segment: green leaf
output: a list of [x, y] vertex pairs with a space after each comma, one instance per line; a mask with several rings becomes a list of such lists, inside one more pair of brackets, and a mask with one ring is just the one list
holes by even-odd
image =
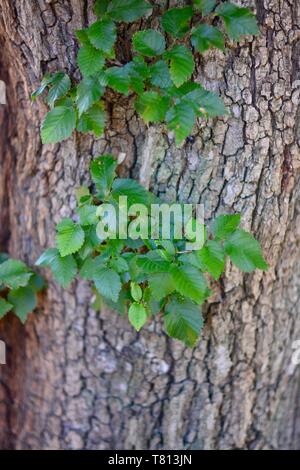
[[149, 275], [148, 279], [150, 290], [151, 288], [152, 295], [156, 300], [160, 300], [166, 297], [175, 290], [174, 282], [173, 281], [172, 276], [168, 273], [155, 273]]
[[163, 14], [162, 19], [162, 26], [164, 30], [172, 35], [177, 38], [181, 38], [189, 31], [190, 25], [190, 21], [193, 15], [193, 11], [192, 7], [187, 6], [182, 8], [174, 8], [170, 9]]
[[133, 37], [133, 49], [137, 52], [145, 56], [151, 57], [155, 56], [160, 55], [164, 52], [165, 48], [165, 40], [162, 34], [154, 30], [150, 29], [149, 30], [145, 30], [135, 33]]
[[165, 58], [170, 60], [170, 72], [171, 78], [177, 88], [180, 86], [190, 78], [193, 72], [195, 64], [194, 63], [193, 56], [190, 50], [183, 45], [175, 45], [171, 50], [166, 52], [164, 55]]
[[50, 267], [54, 277], [58, 283], [62, 285], [65, 288], [67, 288], [76, 275], [77, 269], [76, 261], [72, 255], [61, 257], [58, 250], [55, 248], [50, 248], [43, 253], [36, 262], [35, 264], [39, 266], [48, 266]]
[[33, 101], [44, 92], [49, 84], [51, 84], [51, 83], [53, 79], [53, 74], [46, 74], [42, 79], [40, 87], [31, 94], [31, 98]]
[[25, 322], [29, 313], [30, 313], [35, 309], [36, 305], [36, 296], [34, 290], [28, 287], [21, 287], [14, 290], [9, 291], [8, 298], [9, 302], [13, 305], [14, 313], [18, 316], [22, 323], [26, 323]]
[[0, 251], [0, 264], [1, 264], [9, 259], [9, 255], [6, 253], [1, 253]]
[[204, 24], [192, 30], [191, 42], [193, 46], [198, 52], [202, 53], [209, 49], [209, 48], [214, 47], [224, 50], [224, 38], [222, 33], [216, 28], [206, 24]]
[[43, 144], [52, 143], [56, 143], [61, 141], [70, 137], [76, 125], [76, 116], [75, 112], [73, 108], [68, 106], [58, 106], [48, 112], [43, 121], [41, 127], [41, 135]]
[[49, 105], [52, 109], [56, 100], [66, 95], [69, 90], [70, 90], [71, 86], [71, 81], [68, 75], [62, 72], [57, 72], [52, 78], [51, 82], [51, 86], [47, 97], [47, 101]]
[[94, 12], [97, 17], [101, 17], [106, 13], [110, 0], [96, 0], [94, 4], [93, 10]]
[[216, 4], [216, 0], [194, 0], [194, 4], [197, 9], [199, 9], [204, 16], [208, 15], [214, 8]]
[[147, 91], [138, 97], [135, 103], [135, 107], [138, 113], [141, 115], [145, 122], [160, 122], [164, 120], [169, 104], [169, 100], [167, 97], [163, 97], [155, 91]]
[[225, 239], [232, 233], [236, 230], [240, 223], [241, 218], [240, 214], [235, 214], [231, 215], [223, 215], [219, 216], [213, 221], [211, 229], [212, 229], [212, 232], [216, 239], [220, 240], [224, 240]]
[[205, 279], [203, 275], [199, 270], [194, 267], [190, 265], [183, 265], [179, 267], [177, 266], [172, 266], [171, 271], [172, 278], [174, 283], [175, 289], [182, 295], [190, 298], [199, 304], [203, 303], [208, 296], [209, 292]]
[[130, 322], [134, 328], [138, 331], [143, 327], [147, 320], [147, 313], [145, 307], [141, 304], [135, 302], [130, 305], [130, 307], [128, 313], [128, 317]]
[[268, 265], [264, 259], [261, 249], [260, 245], [251, 234], [240, 229], [238, 229], [228, 237], [224, 244], [225, 251], [230, 257], [233, 263], [240, 269], [245, 272], [251, 272], [256, 268], [264, 270], [268, 270]]
[[139, 94], [143, 93], [145, 86], [144, 82], [148, 78], [149, 74], [148, 67], [144, 60], [141, 56], [135, 56], [132, 61], [125, 65], [128, 74], [130, 79], [130, 88], [134, 90], [135, 92]]
[[128, 67], [127, 69], [125, 65], [124, 67], [112, 67], [108, 68], [105, 72], [108, 86], [117, 91], [125, 95], [128, 95], [129, 91], [130, 83], [130, 77], [128, 71]]
[[230, 38], [237, 40], [243, 35], [255, 35], [259, 33], [259, 29], [257, 23], [255, 15], [247, 8], [242, 8], [235, 5], [229, 2], [225, 2], [220, 5], [216, 10], [216, 14], [222, 18], [224, 22], [226, 31]]
[[[199, 116], [210, 117], [214, 117], [226, 114], [227, 112], [223, 102], [218, 95], [205, 89], [200, 85], [196, 83], [191, 83], [186, 93], [184, 93], [184, 90], [181, 91], [182, 101], [190, 104], [193, 108], [195, 113]], [[186, 83], [182, 88], [183, 88], [190, 83]]]
[[76, 252], [80, 249], [84, 242], [85, 236], [84, 232], [82, 228], [79, 224], [74, 223], [71, 219], [65, 218], [56, 226], [57, 230], [56, 241], [59, 252], [62, 257], [72, 254]]
[[99, 292], [102, 296], [111, 300], [114, 302], [117, 302], [121, 289], [120, 275], [111, 269], [103, 268], [97, 271], [93, 278], [96, 287]]
[[118, 201], [120, 196], [127, 196], [128, 208], [133, 204], [149, 204], [149, 192], [135, 180], [124, 178], [118, 178], [114, 180], [112, 187], [112, 196], [114, 200]]
[[174, 131], [176, 139], [176, 145], [180, 144], [191, 132], [193, 128], [195, 121], [195, 115], [192, 104], [188, 102], [180, 102], [168, 110], [166, 117], [166, 121], [169, 129]]
[[85, 78], [81, 81], [77, 87], [76, 96], [76, 103], [78, 108], [79, 116], [83, 113], [87, 111], [92, 105], [100, 99], [104, 92], [104, 88], [101, 84], [98, 77], [94, 76], [95, 77], [89, 77]]
[[170, 271], [171, 267], [171, 265], [169, 262], [162, 259], [156, 258], [150, 258], [147, 254], [145, 255], [140, 255], [136, 260], [136, 264], [142, 269], [144, 273], [150, 273], [148, 274], [157, 273], [162, 273]]
[[99, 157], [92, 161], [90, 166], [91, 174], [92, 179], [96, 187], [100, 194], [100, 199], [108, 195], [110, 191], [113, 181], [115, 177], [115, 172], [117, 165], [117, 161], [110, 155], [104, 155]]
[[121, 21], [130, 22], [134, 21], [143, 16], [147, 11], [151, 9], [151, 5], [149, 5], [146, 1], [142, 0], [112, 0], [109, 4], [107, 11], [108, 15], [113, 19], [117, 21]]
[[8, 287], [12, 289], [16, 289], [16, 288], [25, 286], [28, 284], [29, 280], [33, 274], [24, 263], [18, 260], [10, 259], [0, 264], [0, 283], [4, 284]]
[[168, 88], [172, 86], [173, 84], [170, 77], [169, 69], [167, 63], [163, 60], [161, 60], [150, 66], [151, 82], [151, 84], [157, 87], [162, 88]]
[[166, 330], [169, 336], [173, 337], [182, 341], [189, 347], [193, 347], [199, 337], [203, 324], [203, 319], [199, 307], [191, 301], [187, 299], [178, 299], [174, 297], [167, 304], [165, 309], [166, 313], [163, 318]]
[[224, 270], [225, 264], [225, 255], [224, 250], [221, 244], [217, 242], [212, 240], [208, 240], [206, 244], [197, 254], [201, 263], [203, 271], [207, 271], [217, 280], [220, 276]]
[[79, 66], [81, 72], [83, 76], [87, 77], [95, 74], [99, 72], [103, 69], [105, 63], [105, 59], [102, 52], [97, 49], [93, 46], [89, 44], [84, 44], [79, 50], [77, 58], [77, 62]]
[[83, 132], [93, 132], [97, 137], [101, 137], [103, 135], [105, 127], [106, 116], [103, 105], [101, 102], [93, 104], [85, 113], [83, 113], [79, 119], [77, 127], [78, 131]]
[[101, 257], [103, 256], [97, 256], [94, 258], [90, 258], [90, 257], [86, 259], [81, 268], [79, 273], [80, 275], [83, 279], [92, 280], [99, 270], [106, 268], [106, 264], [105, 266], [106, 261]]
[[112, 49], [116, 40], [116, 27], [114, 22], [109, 19], [104, 19], [94, 23], [88, 28], [87, 33], [89, 39], [93, 46], [98, 49], [107, 54], [111, 54]]
[[88, 31], [86, 27], [85, 29], [77, 30], [75, 33], [76, 36], [78, 40], [82, 45], [86, 45], [90, 46], [91, 45], [90, 41], [88, 37], [87, 31]]
[[99, 220], [96, 214], [97, 208], [97, 206], [94, 206], [89, 204], [85, 204], [79, 207], [78, 207], [76, 211], [79, 216], [80, 220], [80, 224], [84, 226], [87, 225], [93, 225], [97, 224], [98, 220]]
[[43, 277], [37, 273], [33, 273], [33, 275], [30, 279], [28, 285], [28, 287], [35, 291], [36, 292], [38, 292], [44, 289], [46, 286], [47, 285]]
[[113, 269], [119, 273], [124, 273], [130, 270], [127, 262], [124, 258], [120, 257], [111, 260], [110, 265], [112, 268]]
[[132, 297], [135, 301], [139, 302], [142, 298], [142, 290], [140, 286], [136, 283], [135, 282], [131, 282], [130, 287]]
[[13, 305], [5, 300], [6, 299], [0, 298], [0, 319], [4, 317], [8, 312], [12, 310], [13, 306]]

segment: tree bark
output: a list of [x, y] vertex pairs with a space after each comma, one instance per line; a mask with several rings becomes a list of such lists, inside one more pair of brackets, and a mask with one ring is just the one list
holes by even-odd
[[[75, 207], [75, 187], [89, 181], [88, 167], [91, 157], [107, 152], [126, 155], [120, 174], [136, 178], [165, 199], [205, 204], [206, 221], [221, 213], [241, 212], [244, 228], [252, 230], [261, 243], [270, 267], [269, 272], [243, 275], [230, 264], [205, 308], [206, 325], [201, 340], [193, 350], [165, 337], [159, 319], [136, 335], [126, 320], [109, 311], [97, 314], [89, 306], [91, 294], [86, 282], [76, 281], [69, 290], [60, 289], [47, 271], [48, 289], [40, 296], [39, 307], [24, 326], [11, 314], [0, 322], [0, 338], [7, 343], [7, 366], [0, 366], [0, 447], [7, 449], [300, 449], [300, 371], [292, 362], [293, 340], [300, 340], [300, 269], [299, 250], [300, 228], [299, 196], [300, 90], [300, 3], [296, 0], [263, 0], [238, 2], [256, 8], [261, 30], [261, 36], [244, 40], [237, 45], [230, 44], [227, 52], [208, 52], [197, 63], [197, 78], [209, 89], [221, 92], [232, 113], [227, 117], [201, 123], [182, 148], [176, 149], [172, 138], [163, 127], [145, 127], [133, 111], [131, 99], [115, 96], [108, 97], [109, 126], [104, 138], [96, 140], [77, 134], [61, 144], [41, 146], [39, 126], [46, 109], [41, 99], [32, 105], [30, 97], [44, 73], [64, 69], [77, 79], [75, 30], [86, 26], [93, 19], [90, 0], [25, 1], [2, 0], [0, 7], [0, 78], [7, 83], [8, 104], [0, 107], [0, 248], [32, 265], [44, 249], [54, 244], [54, 227], [61, 217], [72, 215]], [[151, 20], [157, 28], [157, 7], [185, 3], [176, 1], [154, 1], [156, 7]], [[124, 40], [129, 40], [131, 28], [123, 30]]]

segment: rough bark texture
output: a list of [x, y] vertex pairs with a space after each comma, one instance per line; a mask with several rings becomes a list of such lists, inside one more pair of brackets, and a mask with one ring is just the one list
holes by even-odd
[[[46, 71], [64, 69], [76, 76], [76, 44], [73, 33], [91, 20], [91, 2], [84, 0], [31, 0], [0, 0], [0, 78], [6, 81], [8, 89], [8, 106], [0, 106], [0, 248], [32, 264], [44, 248], [53, 245], [55, 223], [63, 216], [72, 215], [75, 205], [74, 188], [87, 180], [90, 157], [107, 151], [126, 154], [122, 173], [139, 179], [165, 198], [204, 203], [207, 221], [216, 214], [234, 210], [241, 212], [244, 227], [253, 231], [261, 242], [270, 267], [268, 272], [243, 275], [229, 265], [220, 285], [214, 286], [214, 294], [205, 309], [206, 325], [202, 339], [192, 351], [167, 338], [158, 322], [135, 334], [126, 321], [112, 312], [97, 314], [89, 308], [90, 292], [86, 283], [76, 281], [68, 291], [61, 290], [49, 277], [49, 288], [40, 299], [40, 306], [24, 327], [11, 315], [0, 322], [0, 338], [6, 340], [8, 364], [0, 368], [0, 448], [30, 449], [165, 449], [169, 448], [218, 449], [300, 449], [300, 371], [291, 362], [292, 342], [300, 338], [299, 181], [300, 5], [299, 0], [259, 0], [239, 3], [256, 7], [262, 33], [258, 38], [230, 46], [228, 53], [210, 52], [198, 62], [198, 78], [211, 90], [220, 90], [231, 110], [231, 116], [200, 125], [193, 138], [181, 149], [176, 149], [170, 135], [160, 128], [146, 128], [137, 118], [128, 99], [112, 96], [107, 103], [111, 123], [105, 137], [97, 141], [77, 135], [59, 145], [40, 146], [39, 124], [47, 108], [40, 102], [31, 105], [30, 95]], [[124, 30], [124, 38], [129, 38], [129, 31]], [[158, 25], [154, 14], [151, 24]], [[169, 1], [171, 7], [181, 2]], [[168, 3], [155, 1], [156, 6]]]

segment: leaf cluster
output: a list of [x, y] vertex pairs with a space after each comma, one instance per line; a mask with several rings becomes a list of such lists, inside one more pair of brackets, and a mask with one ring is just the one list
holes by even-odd
[[120, 196], [127, 196], [129, 210], [135, 204], [149, 205], [160, 201], [155, 196], [134, 180], [117, 177], [116, 172], [117, 163], [111, 155], [104, 155], [93, 160], [91, 164], [91, 175], [95, 190], [91, 192], [88, 187], [80, 187], [77, 191], [78, 204], [76, 221], [65, 217], [57, 226], [56, 247], [46, 250], [37, 261], [37, 265], [50, 267], [55, 278], [63, 287], [67, 287], [78, 273], [81, 278], [92, 281], [95, 297], [94, 308], [99, 309], [104, 304], [115, 310], [121, 315], [127, 315], [129, 321], [138, 332], [154, 316], [161, 314], [167, 334], [182, 341], [189, 346], [193, 346], [199, 336], [203, 323], [200, 307], [210, 294], [209, 285], [212, 279], [218, 280], [224, 270], [227, 256], [243, 272], [250, 272], [257, 268], [263, 270], [268, 269], [259, 244], [251, 234], [240, 228], [240, 214], [220, 215], [212, 223], [209, 230], [205, 230], [205, 238], [203, 246], [197, 250], [187, 250], [188, 239], [172, 236], [168, 239], [164, 239], [159, 231], [158, 237], [143, 239], [138, 236], [126, 239], [105, 237], [98, 238], [97, 225], [99, 221], [99, 208], [106, 203], [118, 206]]
[[45, 286], [45, 283], [43, 279], [39, 274], [35, 273], [25, 264], [21, 261], [9, 258], [8, 255], [4, 253], [0, 253], [0, 319], [4, 317], [10, 311], [14, 312], [24, 324], [28, 315], [35, 309], [37, 302], [37, 292], [41, 291]]
[[124, 65], [116, 55], [119, 23], [136, 21], [152, 10], [151, 4], [144, 0], [113, 0], [109, 1], [97, 0], [93, 8], [98, 20], [86, 28], [76, 32], [80, 45], [77, 62], [83, 78], [78, 84], [72, 85], [70, 77], [63, 72], [48, 74], [44, 77], [40, 87], [32, 95], [33, 100], [48, 89], [47, 102], [51, 109], [44, 118], [41, 128], [42, 143], [55, 143], [70, 137], [75, 128], [80, 132], [91, 132], [99, 137], [104, 133], [106, 117], [103, 99], [108, 88], [125, 95], [134, 94], [136, 110], [146, 123], [166, 123], [168, 129], [174, 132], [177, 144], [181, 143], [191, 132], [197, 118], [212, 118], [226, 113], [225, 105], [218, 95], [205, 89], [192, 79], [197, 54], [202, 54], [210, 48], [225, 49], [225, 33], [230, 39], [238, 40], [241, 36], [259, 33], [255, 17], [249, 9], [237, 6], [229, 2], [218, 4], [216, 0], [194, 0], [193, 5], [168, 9], [160, 18], [160, 30], [147, 29], [136, 32], [132, 38], [132, 60]]

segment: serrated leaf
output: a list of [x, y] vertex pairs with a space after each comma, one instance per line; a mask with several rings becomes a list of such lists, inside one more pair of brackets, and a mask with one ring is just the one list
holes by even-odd
[[[114, 302], [109, 299], [103, 297], [103, 301], [106, 306], [111, 309], [115, 311], [120, 315], [123, 316], [127, 310], [127, 304], [130, 299], [128, 291], [129, 290], [123, 289], [120, 292], [117, 302]], [[100, 296], [99, 292], [98, 295]]]
[[56, 143], [61, 141], [70, 137], [76, 125], [76, 116], [75, 112], [73, 108], [68, 106], [57, 106], [47, 113], [42, 123], [41, 128], [41, 136], [43, 144], [52, 143]]
[[12, 289], [17, 289], [15, 288], [26, 286], [33, 274], [24, 263], [18, 260], [10, 259], [0, 264], [0, 283], [4, 284], [8, 287]]
[[90, 257], [85, 260], [81, 268], [79, 273], [80, 275], [83, 279], [92, 280], [99, 270], [101, 270], [106, 267], [105, 263], [107, 262], [101, 257], [103, 256], [97, 256], [94, 258], [90, 258]]
[[131, 295], [133, 299], [137, 302], [139, 302], [142, 298], [142, 290], [138, 283], [132, 282], [131, 281], [130, 287]]
[[225, 255], [224, 250], [221, 244], [217, 242], [212, 240], [208, 240], [204, 247], [197, 253], [197, 255], [200, 261], [201, 265], [203, 271], [207, 271], [209, 273], [217, 280], [220, 276], [224, 270], [225, 264]]
[[105, 58], [103, 53], [90, 44], [84, 44], [79, 50], [77, 58], [77, 62], [79, 66], [81, 72], [83, 76], [88, 77], [94, 75], [102, 70], [104, 66], [105, 62]]
[[96, 274], [92, 277], [95, 283], [96, 288], [102, 296], [111, 300], [114, 302], [117, 302], [121, 288], [121, 283], [119, 274], [114, 271], [113, 269], [103, 268], [98, 270]]
[[130, 88], [139, 94], [143, 93], [145, 86], [144, 82], [148, 78], [149, 74], [149, 70], [147, 65], [141, 56], [135, 56], [132, 61], [125, 65], [128, 74], [130, 79]]
[[172, 35], [177, 38], [181, 38], [189, 31], [190, 25], [190, 21], [193, 15], [193, 11], [192, 7], [187, 6], [182, 8], [173, 8], [168, 10], [163, 14], [161, 23], [164, 30]]
[[13, 306], [13, 305], [5, 300], [6, 299], [0, 298], [0, 319], [4, 317], [8, 312], [12, 310]]
[[38, 292], [42, 290], [46, 287], [46, 283], [43, 277], [37, 273], [33, 273], [33, 274], [28, 283], [28, 287], [35, 291], [36, 292]]
[[224, 247], [226, 252], [230, 257], [233, 263], [240, 269], [245, 272], [250, 272], [256, 269], [268, 270], [268, 265], [264, 259], [261, 249], [260, 245], [251, 234], [240, 229], [238, 229], [233, 233], [225, 240]]
[[111, 54], [114, 44], [116, 40], [116, 26], [114, 22], [109, 19], [104, 19], [94, 23], [88, 28], [87, 33], [89, 39], [91, 43], [95, 48], [100, 50], [106, 54]]
[[117, 161], [110, 155], [104, 155], [99, 157], [92, 161], [90, 166], [91, 176], [94, 183], [96, 187], [100, 194], [100, 199], [108, 195], [115, 177], [115, 172], [117, 165]]
[[168, 335], [184, 342], [187, 346], [192, 347], [194, 346], [200, 334], [203, 324], [203, 319], [199, 307], [191, 301], [187, 299], [182, 299], [172, 298], [167, 304], [165, 309], [166, 313], [163, 318], [166, 330]]
[[147, 320], [147, 313], [145, 307], [141, 304], [135, 302], [130, 305], [130, 307], [128, 313], [128, 318], [133, 327], [138, 331], [143, 327]]
[[118, 201], [120, 196], [127, 196], [128, 208], [133, 204], [145, 204], [145, 205], [149, 203], [149, 192], [135, 180], [124, 178], [118, 178], [114, 180], [112, 187], [112, 192], [111, 194], [114, 200]]
[[53, 78], [53, 74], [46, 74], [42, 79], [40, 87], [31, 94], [31, 98], [33, 101], [45, 91], [48, 85], [52, 82]]
[[215, 1], [217, 0], [194, 0], [194, 4], [197, 9], [199, 9], [204, 16], [208, 15], [214, 8], [217, 2]]
[[106, 69], [105, 73], [107, 81], [107, 85], [113, 89], [128, 96], [130, 84], [130, 77], [128, 72], [128, 68], [125, 66], [121, 67], [113, 67]]
[[150, 258], [149, 255], [140, 255], [136, 260], [136, 264], [142, 269], [144, 273], [150, 273], [148, 274], [157, 273], [164, 273], [170, 271], [171, 267], [171, 263], [162, 259], [156, 258]]
[[150, 4], [143, 0], [112, 0], [109, 4], [107, 11], [108, 15], [113, 19], [117, 21], [121, 21], [130, 22], [134, 21], [141, 17], [148, 11], [152, 8]]
[[90, 43], [87, 32], [87, 28], [86, 28], [79, 30], [75, 31], [76, 38], [77, 38], [79, 42], [83, 45], [90, 45]]
[[158, 92], [152, 91], [147, 91], [140, 95], [137, 99], [135, 103], [135, 107], [138, 113], [141, 115], [145, 122], [160, 122], [164, 120], [169, 104], [169, 99], [166, 97], [162, 97]]
[[97, 224], [98, 220], [99, 220], [96, 214], [97, 208], [97, 206], [94, 206], [89, 204], [85, 204], [79, 207], [78, 207], [76, 211], [79, 216], [80, 220], [80, 224], [84, 226], [87, 225], [93, 225]]
[[25, 322], [29, 313], [30, 313], [35, 309], [36, 305], [36, 296], [34, 290], [28, 287], [21, 287], [10, 291], [8, 295], [8, 300], [13, 306], [14, 313], [18, 316], [22, 323], [26, 323]]
[[176, 145], [180, 144], [191, 132], [193, 128], [195, 121], [195, 115], [193, 105], [187, 101], [188, 102], [180, 102], [174, 106], [167, 112], [166, 119], [167, 125], [170, 130], [174, 131], [176, 139]]
[[140, 31], [134, 34], [133, 39], [133, 49], [137, 52], [145, 56], [151, 57], [155, 56], [160, 55], [164, 52], [165, 48], [165, 40], [163, 36], [160, 32], [150, 29], [148, 30]]
[[68, 75], [62, 72], [58, 72], [52, 77], [51, 84], [47, 98], [47, 101], [50, 107], [53, 107], [56, 100], [66, 95], [70, 89], [71, 87], [71, 81]]
[[65, 218], [56, 226], [57, 230], [56, 241], [59, 252], [62, 257], [72, 254], [76, 252], [80, 249], [84, 242], [85, 236], [84, 232], [82, 228], [79, 224], [74, 223], [71, 219]]
[[106, 13], [110, 0], [96, 0], [94, 4], [93, 10], [94, 12], [97, 17], [101, 17]]
[[188, 80], [191, 76], [193, 72], [195, 66], [193, 56], [190, 50], [183, 45], [175, 45], [171, 50], [166, 52], [164, 56], [165, 58], [170, 60], [170, 76], [176, 87], [180, 86]]
[[219, 49], [224, 50], [224, 38], [222, 33], [215, 27], [211, 26], [207, 24], [204, 24], [192, 30], [191, 42], [193, 46], [198, 52], [202, 53], [212, 47], [215, 47]]
[[173, 84], [171, 80], [168, 65], [164, 60], [160, 60], [154, 64], [150, 67], [151, 80], [151, 84], [157, 87], [162, 88], [168, 88], [172, 86]]
[[168, 273], [154, 273], [149, 275], [148, 279], [150, 290], [151, 288], [152, 296], [158, 301], [166, 297], [175, 290], [174, 282], [173, 281], [172, 276]]
[[101, 84], [98, 77], [94, 76], [95, 77], [89, 77], [85, 78], [81, 81], [77, 87], [76, 94], [76, 103], [78, 108], [79, 116], [83, 113], [87, 111], [92, 105], [100, 99], [104, 92], [104, 88]]
[[248, 8], [240, 7], [229, 2], [225, 2], [218, 6], [216, 10], [216, 14], [222, 18], [224, 22], [226, 31], [230, 38], [237, 40], [244, 35], [255, 35], [259, 33], [259, 30], [255, 16]]
[[103, 103], [99, 102], [94, 104], [84, 113], [80, 116], [77, 127], [78, 131], [83, 132], [93, 132], [97, 137], [101, 137], [104, 132], [106, 119], [106, 115], [104, 110]]
[[[185, 95], [183, 89], [181, 94], [182, 96], [182, 101], [190, 104], [193, 108], [195, 113], [200, 116], [209, 117], [214, 117], [223, 115], [227, 113], [226, 109], [223, 102], [218, 95], [205, 89], [200, 85], [196, 83], [192, 83], [189, 90]], [[182, 88], [184, 87], [189, 84], [184, 84]]]
[[216, 239], [220, 240], [224, 240], [225, 239], [239, 227], [241, 217], [240, 214], [233, 214], [231, 215], [223, 215], [219, 216], [213, 221], [211, 229], [212, 229], [212, 232]]
[[170, 271], [174, 284], [176, 290], [182, 295], [190, 298], [199, 304], [203, 303], [208, 296], [209, 292], [206, 281], [203, 275], [199, 270], [192, 266], [188, 265], [184, 265], [180, 266], [172, 266]]
[[112, 268], [113, 269], [119, 273], [124, 273], [128, 271], [129, 271], [129, 267], [127, 261], [123, 258], [121, 256], [119, 257], [111, 260], [110, 265]]
[[60, 256], [58, 249], [54, 248], [50, 248], [43, 253], [38, 259], [35, 264], [39, 266], [48, 266], [50, 267], [54, 277], [58, 283], [62, 285], [65, 288], [67, 288], [76, 275], [77, 269], [77, 265], [75, 260], [73, 256], [71, 255], [63, 257]]

